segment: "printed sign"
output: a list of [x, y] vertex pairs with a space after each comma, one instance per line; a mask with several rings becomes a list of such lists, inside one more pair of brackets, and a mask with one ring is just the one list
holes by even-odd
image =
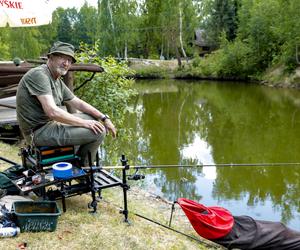
[[16, 1], [4, 0], [0, 0], [0, 27], [5, 27], [7, 24], [11, 27], [23, 27], [45, 25], [51, 23], [52, 17], [52, 12], [50, 7], [49, 9], [49, 1], [37, 0], [22, 0]]

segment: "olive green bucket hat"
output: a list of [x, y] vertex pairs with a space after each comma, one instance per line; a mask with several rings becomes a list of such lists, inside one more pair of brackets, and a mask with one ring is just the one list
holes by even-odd
[[75, 50], [74, 46], [72, 44], [66, 43], [59, 41], [58, 41], [54, 43], [49, 52], [47, 55], [49, 58], [49, 55], [59, 53], [57, 54], [62, 54], [67, 55], [72, 57], [74, 63], [76, 62], [74, 50]]

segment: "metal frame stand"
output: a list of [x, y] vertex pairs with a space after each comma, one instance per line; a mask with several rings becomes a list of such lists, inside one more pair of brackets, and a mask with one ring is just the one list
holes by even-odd
[[[34, 192], [39, 197], [45, 200], [60, 200], [61, 198], [63, 211], [66, 212], [66, 198], [87, 193], [91, 193], [92, 200], [87, 206], [92, 209], [91, 213], [97, 213], [97, 193], [101, 199], [101, 193], [102, 189], [119, 186], [123, 189], [123, 201], [124, 206], [120, 213], [124, 215], [124, 222], [129, 223], [128, 216], [129, 213], [128, 208], [127, 192], [130, 188], [127, 182], [127, 178], [131, 180], [137, 180], [142, 179], [145, 177], [136, 173], [132, 175], [127, 175], [130, 166], [128, 165], [128, 161], [123, 154], [121, 158], [122, 168], [122, 177], [121, 179], [113, 175], [100, 166], [99, 161], [99, 157], [96, 158], [96, 162], [98, 166], [92, 165], [91, 154], [88, 155], [89, 159], [89, 167], [85, 168], [80, 168], [75, 165], [75, 168], [83, 172], [76, 172], [71, 178], [65, 179], [55, 179], [51, 180], [47, 177], [45, 178], [46, 174], [52, 173], [52, 168], [48, 167], [43, 168], [36, 160], [29, 150], [25, 149], [21, 149], [22, 161], [25, 169], [29, 169], [42, 176], [42, 181], [37, 184], [21, 182], [18, 180], [27, 178], [22, 175], [17, 179], [12, 181], [22, 194], [27, 194], [30, 192]], [[17, 164], [2, 157], [0, 159], [12, 164], [13, 165], [17, 165]], [[26, 161], [30, 160], [29, 163]]]
[[128, 186], [127, 183], [127, 178], [126, 172], [129, 168], [129, 165], [127, 164], [128, 160], [126, 159], [125, 155], [122, 155], [121, 160], [122, 166], [124, 166], [124, 168], [122, 170], [122, 183], [123, 193], [124, 205], [124, 209], [121, 211], [119, 212], [122, 213], [125, 217], [124, 222], [129, 223], [128, 218], [128, 211], [127, 196], [127, 192], [130, 188], [129, 184]]

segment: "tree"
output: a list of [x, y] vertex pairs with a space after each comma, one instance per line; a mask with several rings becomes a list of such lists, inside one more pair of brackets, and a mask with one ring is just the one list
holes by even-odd
[[163, 28], [162, 25], [162, 11], [163, 13], [162, 5], [162, 1], [160, 0], [146, 0], [144, 6], [142, 10], [142, 20], [141, 27], [143, 30], [143, 57], [148, 58], [149, 56], [153, 57], [153, 55], [157, 55], [158, 53], [157, 49], [158, 51], [162, 43], [162, 37], [161, 32]]
[[39, 41], [43, 53], [45, 54], [48, 52], [49, 48], [54, 42], [58, 40], [57, 38], [58, 36], [57, 30], [58, 32], [58, 26], [60, 22], [59, 17], [57, 14], [57, 11], [54, 11], [52, 15], [52, 21], [50, 24], [37, 27], [41, 35]]
[[79, 44], [79, 42], [83, 42], [87, 44], [94, 44], [96, 40], [95, 36], [97, 28], [96, 24], [97, 18], [97, 10], [93, 7], [89, 7], [87, 3], [85, 3], [81, 8], [78, 14], [78, 18], [74, 24], [74, 31], [76, 38], [76, 43]]
[[97, 34], [98, 39], [99, 37], [100, 43], [100, 48], [99, 52], [103, 55], [116, 55], [119, 53], [116, 44], [115, 29], [113, 17], [112, 7], [110, 4], [111, 0], [101, 0], [103, 1], [98, 1], [98, 13]]
[[70, 43], [77, 47], [79, 46], [79, 41], [76, 40], [75, 32], [74, 27], [75, 25], [78, 21], [78, 14], [75, 8], [69, 9], [71, 8], [69, 8], [65, 10], [61, 8], [56, 9], [58, 17], [58, 21], [59, 19], [57, 30], [57, 40], [58, 40]]
[[10, 44], [10, 54], [12, 58], [17, 57], [21, 58], [22, 59], [29, 59], [38, 58], [41, 54], [41, 50], [42, 52], [43, 45], [39, 43], [39, 39], [41, 38], [41, 35], [39, 31], [36, 27], [28, 27], [26, 28], [22, 27], [20, 28], [14, 28], [10, 30], [10, 34], [9, 38]]
[[0, 28], [0, 60], [10, 59], [10, 54], [9, 49], [10, 49], [8, 41], [9, 33], [9, 29], [7, 28]]
[[261, 0], [250, 2], [252, 1], [243, 0], [239, 12], [239, 24], [238, 35], [239, 39], [245, 42], [251, 51], [249, 59], [252, 61], [253, 68], [252, 69], [253, 72], [261, 72], [272, 65], [273, 61], [280, 53], [280, 47], [285, 41], [285, 32], [290, 32], [292, 28], [287, 26], [283, 27], [281, 23], [283, 18], [292, 18], [285, 13], [288, 8], [287, 6], [280, 6], [280, 0]]
[[166, 1], [158, 0], [150, 0], [145, 2], [142, 14], [143, 19], [142, 26], [145, 30], [144, 37], [145, 56], [158, 54], [163, 55], [167, 58], [175, 56], [180, 60], [180, 50], [185, 56], [187, 48], [194, 36], [194, 30], [196, 29], [197, 19], [196, 7], [193, 1], [189, 0], [164, 0]]
[[127, 0], [118, 1], [118, 5], [115, 5], [114, 12], [115, 35], [115, 39], [117, 46], [120, 50], [119, 51], [120, 55], [124, 58], [128, 58], [128, 51], [133, 53], [137, 42], [138, 35], [137, 31], [138, 25], [136, 14], [137, 10], [137, 2], [134, 0], [129, 1]]
[[280, 52], [279, 61], [285, 64], [288, 70], [295, 70], [296, 66], [300, 64], [299, 56], [300, 46], [300, 25], [299, 21], [300, 15], [299, 13], [300, 3], [299, 1], [287, 1], [279, 0], [279, 4], [278, 6], [281, 10], [279, 14], [275, 20], [276, 24], [274, 31], [276, 36], [279, 40]]
[[226, 38], [231, 41], [236, 37], [237, 27], [237, 18], [238, 4], [238, 0], [217, 0], [209, 1], [211, 0], [206, 0], [204, 4], [204, 8], [205, 16], [203, 19], [203, 26], [204, 26], [209, 40], [211, 44], [219, 45], [220, 41], [219, 38], [223, 30], [226, 34]]

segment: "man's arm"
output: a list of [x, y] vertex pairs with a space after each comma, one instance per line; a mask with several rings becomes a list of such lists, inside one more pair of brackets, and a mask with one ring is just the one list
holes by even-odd
[[86, 102], [75, 96], [74, 98], [65, 102], [74, 108], [84, 113], [88, 114], [92, 116], [96, 119], [101, 119], [105, 115], [102, 113], [94, 107]]
[[50, 119], [63, 123], [75, 126], [84, 127], [90, 129], [96, 134], [101, 133], [105, 131], [105, 127], [100, 122], [93, 120], [86, 120], [79, 117], [77, 117], [67, 112], [56, 106], [56, 105], [52, 96], [50, 95], [39, 95], [41, 96], [37, 96], [37, 97], [41, 104], [45, 113]]
[[[88, 114], [92, 116], [96, 119], [100, 119], [101, 120], [105, 115], [102, 113], [97, 109], [91, 105], [75, 96], [74, 98], [66, 102], [67, 103], [71, 106], [84, 113]], [[109, 130], [114, 138], [116, 137], [117, 133], [116, 129], [110, 119], [106, 119], [104, 122], [104, 126]]]

